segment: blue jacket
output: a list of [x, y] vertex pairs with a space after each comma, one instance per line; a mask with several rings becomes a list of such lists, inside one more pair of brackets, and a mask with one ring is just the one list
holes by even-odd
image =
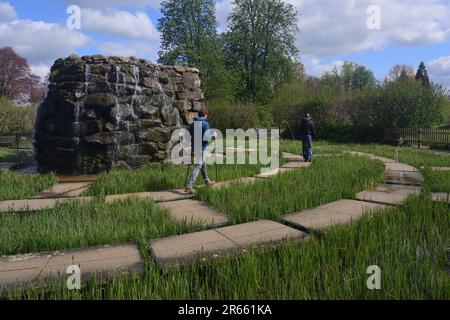
[[[189, 126], [189, 130], [191, 137], [191, 144], [193, 151], [195, 150], [194, 143], [194, 133], [195, 123], [201, 122], [202, 127], [202, 149], [203, 151], [207, 149], [209, 142], [215, 139], [210, 133], [205, 136], [205, 134], [209, 129], [210, 131], [210, 126], [208, 122], [203, 118], [197, 116], [197, 117], [194, 118], [194, 122]], [[204, 141], [203, 139], [204, 137], [205, 139]]]

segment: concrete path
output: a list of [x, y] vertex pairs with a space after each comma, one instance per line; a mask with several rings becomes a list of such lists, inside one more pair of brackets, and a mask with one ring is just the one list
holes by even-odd
[[110, 195], [105, 197], [105, 202], [110, 204], [118, 201], [127, 199], [135, 197], [141, 199], [150, 199], [156, 202], [166, 202], [187, 199], [194, 197], [194, 195], [188, 195], [183, 192], [185, 191], [177, 190], [172, 191], [150, 192], [131, 193], [129, 194]]
[[369, 201], [373, 202], [393, 205], [397, 205], [402, 203], [406, 201], [408, 197], [413, 195], [417, 195], [417, 196], [421, 194], [421, 188], [416, 186], [396, 185], [392, 185], [387, 184], [383, 185], [380, 185], [373, 189], [364, 191], [357, 194], [356, 199], [363, 201]]
[[77, 197], [75, 198], [68, 198], [46, 199], [40, 199], [20, 200], [16, 200], [4, 201], [0, 202], [0, 212], [6, 213], [21, 212], [32, 212], [44, 210], [53, 208], [60, 204], [77, 201], [83, 203], [91, 201], [92, 197]]
[[242, 250], [269, 245], [275, 245], [280, 243], [285, 240], [292, 239], [300, 241], [306, 237], [305, 233], [278, 223], [266, 220], [254, 222], [222, 228], [200, 232], [182, 235], [150, 241], [150, 246], [154, 256], [162, 268], [164, 269], [195, 261], [203, 261], [221, 256], [239, 254]]
[[37, 198], [54, 198], [75, 197], [79, 197], [84, 192], [88, 190], [93, 186], [93, 182], [74, 182], [70, 183], [60, 183], [56, 184], [40, 193]]
[[112, 278], [120, 273], [142, 273], [143, 263], [139, 253], [137, 245], [131, 244], [124, 244], [122, 245], [98, 247], [78, 250], [51, 252], [22, 255], [3, 257], [0, 258], [0, 295], [2, 296], [8, 293], [12, 293], [17, 291], [26, 290], [31, 287], [36, 288], [40, 288], [45, 287], [48, 282], [61, 281], [61, 284], [65, 283], [70, 275], [66, 273], [68, 267], [74, 265], [79, 266], [81, 273], [81, 284], [84, 284], [94, 277], [98, 283], [103, 283]]
[[424, 182], [424, 177], [421, 172], [398, 171], [394, 171], [388, 170], [385, 175], [385, 179], [386, 183], [391, 184], [410, 185], [417, 186], [421, 186]]
[[444, 192], [442, 193], [432, 193], [432, 197], [433, 201], [440, 202], [445, 202], [450, 203], [450, 193], [446, 193]]
[[375, 212], [388, 208], [384, 205], [352, 200], [339, 200], [325, 205], [295, 213], [285, 216], [284, 221], [289, 224], [305, 229], [326, 229], [335, 225], [346, 224], [359, 219], [366, 213]]
[[200, 224], [209, 227], [220, 226], [224, 225], [228, 223], [228, 216], [211, 207], [207, 206], [206, 204], [196, 200], [189, 200], [182, 200], [170, 202], [160, 203], [159, 206], [168, 210], [170, 215], [174, 220], [182, 223], [184, 222]]

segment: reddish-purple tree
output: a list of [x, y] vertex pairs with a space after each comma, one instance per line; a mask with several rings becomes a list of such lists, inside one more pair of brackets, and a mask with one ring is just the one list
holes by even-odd
[[40, 78], [32, 74], [26, 59], [20, 56], [10, 47], [0, 48], [0, 97], [7, 97], [12, 99], [25, 100], [36, 100], [32, 102], [38, 102], [37, 98], [43, 90], [39, 79]]

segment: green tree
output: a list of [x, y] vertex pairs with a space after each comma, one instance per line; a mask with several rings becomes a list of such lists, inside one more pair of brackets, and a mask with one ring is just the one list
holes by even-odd
[[161, 34], [161, 49], [159, 53], [159, 62], [163, 64], [173, 65], [178, 64], [186, 65], [199, 68], [202, 74], [203, 86], [205, 92], [206, 98], [210, 100], [219, 99], [229, 100], [233, 93], [233, 81], [224, 66], [225, 59], [221, 51], [221, 43], [216, 31], [217, 25], [215, 9], [216, 0], [166, 0], [161, 3], [161, 10], [162, 16], [158, 22], [158, 29]]
[[233, 69], [239, 78], [242, 85], [238, 96], [243, 100], [260, 101], [268, 101], [275, 87], [291, 78], [298, 66], [294, 60], [298, 53], [295, 43], [298, 30], [297, 25], [297, 11], [293, 5], [287, 4], [280, 0], [234, 0], [234, 9], [228, 19], [229, 23], [229, 29], [225, 37], [225, 50], [227, 58], [227, 66]]
[[431, 87], [431, 85], [427, 70], [425, 65], [424, 62], [421, 62], [416, 75], [416, 80], [421, 82], [422, 84], [423, 85], [427, 87]]

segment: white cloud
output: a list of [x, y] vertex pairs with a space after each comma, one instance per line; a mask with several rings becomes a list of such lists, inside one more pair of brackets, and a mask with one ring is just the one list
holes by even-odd
[[441, 84], [446, 88], [450, 89], [450, 56], [445, 56], [428, 62], [428, 67], [429, 75], [432, 81]]
[[90, 0], [66, 0], [67, 5], [78, 5], [82, 7], [89, 8], [114, 8], [118, 6], [143, 7], [159, 7], [162, 0], [94, 0], [96, 1]]
[[226, 31], [227, 25], [227, 19], [229, 15], [232, 11], [234, 6], [232, 2], [232, 0], [224, 0], [222, 1], [218, 1], [216, 4], [216, 12], [218, 24], [218, 32], [222, 33]]
[[3, 22], [15, 20], [17, 18], [17, 14], [15, 9], [10, 3], [4, 2], [0, 2], [0, 22]]
[[50, 68], [48, 65], [42, 64], [37, 64], [35, 65], [30, 65], [31, 72], [36, 75], [40, 77], [43, 82], [49, 73], [50, 72]]
[[308, 75], [314, 76], [317, 77], [321, 77], [324, 73], [329, 72], [335, 69], [336, 67], [339, 71], [344, 63], [344, 61], [338, 60], [333, 61], [329, 63], [323, 63], [319, 60], [321, 59], [313, 58], [306, 58], [302, 61], [304, 65]]
[[102, 10], [86, 9], [82, 9], [81, 14], [81, 22], [82, 30], [92, 31], [107, 35], [116, 36], [132, 39], [136, 39], [159, 40], [159, 33], [151, 20], [145, 12], [137, 12], [134, 14], [130, 12], [111, 9]]
[[20, 55], [26, 58], [31, 65], [41, 64], [50, 65], [58, 58], [70, 55], [71, 53], [75, 52], [76, 48], [86, 45], [89, 41], [88, 37], [77, 31], [67, 29], [59, 24], [47, 23], [41, 21], [21, 20], [16, 20], [8, 23], [0, 23], [0, 47], [10, 46]]

